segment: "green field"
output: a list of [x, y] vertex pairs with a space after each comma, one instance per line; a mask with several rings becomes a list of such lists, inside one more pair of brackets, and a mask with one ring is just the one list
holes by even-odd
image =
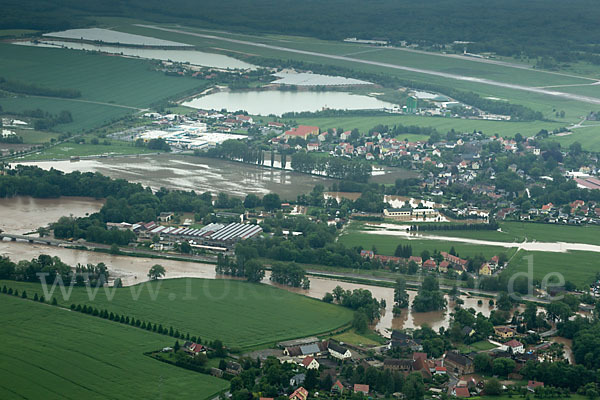
[[162, 363], [147, 356], [142, 353], [172, 345], [172, 338], [91, 316], [2, 294], [0, 298], [0, 335], [2, 342], [0, 349], [0, 399], [38, 398], [43, 399], [128, 399], [134, 398], [209, 399], [230, 385], [226, 381]]
[[[87, 304], [103, 309], [174, 328], [205, 340], [221, 339], [227, 346], [247, 348], [270, 344], [278, 341], [323, 333], [336, 329], [350, 322], [352, 318], [351, 310], [326, 303], [267, 285], [253, 284], [232, 280], [210, 280], [189, 278], [168, 280], [146, 283], [129, 288], [117, 289], [113, 301], [108, 300], [104, 291], [100, 292], [93, 302], [89, 300], [86, 288], [75, 288], [69, 300], [63, 300], [60, 295], [55, 295], [59, 303], [68, 306], [73, 303], [78, 304]], [[14, 282], [1, 282], [13, 288], [27, 287], [27, 291], [42, 293], [40, 285]], [[152, 300], [149, 288], [157, 291], [156, 301]], [[137, 301], [132, 293], [139, 291], [140, 295]]]
[[462, 345], [459, 347], [459, 351], [464, 354], [469, 353], [473, 351], [477, 352], [490, 350], [496, 348], [497, 346], [493, 344], [486, 340], [482, 340], [471, 344], [469, 345]]
[[339, 242], [348, 247], [362, 246], [365, 249], [371, 249], [375, 246], [378, 254], [387, 255], [394, 255], [396, 247], [400, 244], [404, 245], [411, 244], [413, 255], [419, 255], [422, 251], [427, 250], [431, 253], [435, 250], [449, 252], [452, 246], [461, 257], [475, 256], [482, 253], [486, 258], [490, 258], [501, 253], [506, 253], [509, 257], [514, 253], [514, 249], [497, 246], [478, 245], [458, 242], [434, 240], [420, 239], [409, 240], [402, 237], [390, 235], [376, 235], [349, 229], [338, 237]]
[[81, 98], [73, 99], [66, 99], [39, 97], [20, 97], [0, 98], [0, 104], [6, 112], [16, 112], [38, 108], [53, 113], [68, 109], [73, 115], [73, 123], [55, 126], [57, 130], [71, 132], [92, 129], [170, 98], [201, 89], [207, 86], [204, 81], [187, 77], [172, 77], [152, 70], [150, 61], [118, 57], [74, 50], [22, 46], [0, 43], [0, 76], [8, 79], [51, 88], [75, 89], [81, 92]]
[[[563, 123], [555, 122], [518, 122], [470, 120], [454, 118], [416, 116], [397, 116], [343, 117], [295, 118], [297, 124], [314, 125], [323, 129], [343, 127], [348, 130], [356, 128], [364, 133], [379, 124], [391, 126], [401, 124], [405, 126], [419, 126], [436, 128], [442, 135], [453, 129], [459, 132], [465, 132], [480, 131], [489, 136], [496, 134], [503, 136], [513, 136], [518, 132], [525, 136], [534, 135], [544, 128], [550, 131], [565, 125]], [[398, 139], [420, 140], [428, 138], [428, 135], [401, 134]]]
[[571, 251], [564, 253], [534, 252], [519, 251], [511, 261], [506, 271], [511, 275], [515, 273], [529, 273], [528, 260], [523, 257], [533, 256], [532, 278], [540, 283], [546, 276], [552, 282], [557, 282], [552, 276], [558, 274], [562, 275], [565, 281], [569, 281], [575, 284], [578, 288], [583, 289], [587, 287], [594, 281], [597, 273], [600, 272], [600, 263], [598, 263], [598, 253], [579, 251]]
[[107, 154], [112, 155], [139, 154], [156, 153], [144, 147], [135, 147], [132, 143], [112, 140], [110, 140], [111, 145], [106, 145], [100, 144], [96, 145], [88, 144], [78, 144], [71, 142], [62, 143], [39, 152], [34, 153], [19, 159], [20, 161], [35, 160], [69, 159], [72, 156], [95, 156]]

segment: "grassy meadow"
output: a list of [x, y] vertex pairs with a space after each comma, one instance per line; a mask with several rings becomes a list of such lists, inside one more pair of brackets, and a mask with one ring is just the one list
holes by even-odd
[[[301, 124], [318, 126], [323, 129], [342, 127], [347, 130], [356, 128], [365, 133], [379, 124], [391, 126], [401, 124], [405, 126], [418, 126], [435, 128], [442, 134], [453, 129], [459, 132], [465, 132], [480, 131], [489, 136], [496, 134], [503, 136], [513, 136], [518, 132], [525, 136], [534, 135], [544, 128], [550, 131], [565, 125], [558, 122], [517, 122], [495, 121], [472, 120], [452, 118], [398, 115], [396, 116], [351, 117], [333, 117], [299, 118], [294, 119], [297, 123]], [[421, 140], [428, 138], [428, 135], [400, 134], [397, 139]]]
[[91, 316], [0, 293], [0, 333], [3, 343], [0, 349], [0, 399], [42, 398], [47, 399], [120, 399], [143, 398], [186, 399], [208, 399], [230, 386], [227, 381], [162, 363], [142, 354], [174, 344], [172, 338]]
[[553, 275], [559, 274], [563, 276], [565, 281], [569, 281], [575, 284], [578, 288], [583, 289], [587, 287], [594, 281], [596, 276], [600, 271], [600, 263], [598, 263], [598, 253], [579, 251], [571, 251], [563, 253], [533, 252], [519, 251], [512, 259], [506, 271], [508, 274], [521, 273], [528, 273], [528, 256], [533, 256], [533, 262], [532, 275], [534, 280], [540, 282], [546, 277], [552, 282], [557, 282]]
[[81, 92], [81, 98], [68, 99], [28, 96], [8, 97], [0, 98], [0, 104], [5, 112], [19, 112], [38, 108], [51, 113], [57, 113], [63, 110], [71, 111], [74, 121], [70, 124], [56, 125], [55, 130], [74, 133], [91, 130], [170, 98], [203, 89], [207, 84], [203, 81], [188, 77], [173, 77], [153, 70], [149, 61], [74, 50], [23, 46], [0, 43], [0, 52], [3, 56], [0, 60], [0, 76], [8, 79], [56, 89], [74, 89]]
[[514, 249], [497, 246], [478, 245], [458, 242], [421, 239], [407, 239], [403, 237], [388, 235], [377, 235], [364, 232], [349, 230], [339, 236], [338, 241], [348, 247], [354, 247], [361, 246], [365, 249], [369, 249], [376, 248], [378, 254], [387, 255], [394, 255], [396, 247], [400, 244], [404, 245], [409, 244], [412, 248], [413, 255], [420, 255], [425, 249], [431, 253], [435, 250], [449, 252], [452, 246], [461, 257], [474, 256], [482, 253], [486, 258], [490, 258], [501, 253], [506, 253], [509, 257], [514, 253]]
[[[99, 309], [103, 309], [159, 324], [167, 327], [172, 326], [182, 332], [201, 337], [203, 341], [219, 339], [230, 347], [251, 348], [270, 344], [278, 341], [323, 333], [339, 328], [353, 320], [351, 310], [266, 285], [254, 284], [233, 280], [189, 279], [164, 280], [146, 283], [116, 290], [113, 299], [103, 291], [99, 291], [94, 300], [90, 300], [86, 288], [74, 288], [71, 297], [65, 301], [58, 292], [54, 295], [60, 304], [68, 307], [71, 303], [91, 305]], [[22, 290], [24, 287], [31, 296], [35, 292], [42, 294], [42, 285], [7, 281], [0, 284]], [[151, 293], [158, 293], [154, 301]]]

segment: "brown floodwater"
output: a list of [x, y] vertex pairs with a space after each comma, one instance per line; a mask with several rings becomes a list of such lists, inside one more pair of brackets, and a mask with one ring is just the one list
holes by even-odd
[[149, 186], [154, 189], [165, 188], [203, 192], [209, 191], [213, 193], [224, 192], [231, 195], [243, 197], [250, 193], [262, 195], [272, 192], [278, 193], [282, 199], [295, 200], [299, 194], [309, 193], [315, 185], [322, 184], [326, 187], [330, 186], [334, 180], [326, 178], [284, 170], [265, 168], [253, 165], [227, 161], [221, 159], [169, 154], [146, 155], [123, 157], [110, 157], [85, 160], [73, 162], [67, 160], [54, 161], [18, 162], [13, 164], [35, 165], [46, 170], [52, 168], [66, 172], [78, 170], [82, 172], [98, 172], [113, 178], [119, 178]]
[[[69, 265], [106, 263], [111, 275], [111, 280], [118, 277], [123, 280], [124, 285], [131, 285], [149, 280], [146, 275], [151, 266], [158, 263], [166, 268], [166, 278], [176, 278], [189, 277], [210, 279], [229, 278], [215, 274], [215, 265], [209, 264], [162, 259], [156, 259], [105, 254], [71, 249], [60, 247], [20, 242], [0, 241], [0, 255], [9, 257], [14, 261], [34, 259], [41, 254], [56, 256]], [[273, 285], [289, 291], [320, 299], [328, 292], [332, 292], [335, 287], [339, 285], [346, 290], [352, 290], [360, 288], [370, 290], [373, 296], [378, 299], [385, 299], [387, 304], [385, 311], [375, 327], [379, 331], [386, 336], [390, 336], [390, 329], [415, 328], [426, 325], [437, 331], [441, 327], [448, 327], [453, 303], [449, 303], [448, 309], [443, 311], [423, 313], [414, 313], [410, 308], [403, 311], [402, 315], [394, 318], [392, 313], [393, 303], [393, 289], [376, 286], [343, 282], [338, 280], [314, 277], [310, 277], [311, 287], [307, 290], [274, 284], [269, 279], [270, 274], [267, 272], [264, 283]], [[463, 307], [470, 308], [489, 316], [490, 310], [488, 299], [462, 296], [464, 303]], [[409, 291], [411, 302], [417, 292]], [[477, 305], [478, 298], [482, 300], [482, 306]]]
[[21, 234], [34, 231], [39, 227], [47, 226], [50, 222], [56, 222], [60, 217], [71, 215], [75, 217], [82, 217], [89, 213], [93, 213], [99, 211], [103, 205], [104, 201], [91, 198], [81, 197], [65, 197], [50, 199], [40, 199], [24, 196], [8, 198], [0, 198], [0, 230], [11, 233]]

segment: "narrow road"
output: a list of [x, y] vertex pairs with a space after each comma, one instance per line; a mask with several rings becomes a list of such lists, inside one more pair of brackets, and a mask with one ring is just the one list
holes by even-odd
[[447, 78], [455, 80], [464, 81], [517, 90], [587, 103], [589, 104], [600, 105], [600, 98], [574, 94], [534, 87], [495, 81], [487, 79], [448, 73], [425, 69], [409, 67], [400, 65], [355, 58], [290, 48], [223, 37], [186, 31], [185, 30], [160, 27], [152, 25], [136, 24], [136, 26], [152, 29], [215, 40], [256, 47], [331, 59], [355, 63], [371, 65], [388, 68]]

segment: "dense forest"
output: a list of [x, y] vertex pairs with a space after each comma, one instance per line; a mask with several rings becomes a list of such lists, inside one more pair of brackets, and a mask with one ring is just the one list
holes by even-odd
[[583, 59], [600, 64], [600, 32], [597, 28], [597, 22], [600, 18], [600, 10], [595, 0], [574, 0], [567, 2], [555, 0], [432, 0], [425, 2], [402, 0], [381, 0], [369, 2], [368, 7], [360, 0], [303, 1], [285, 0], [255, 0], [250, 7], [248, 2], [239, 0], [215, 1], [176, 0], [169, 2], [154, 0], [103, 1], [43, 0], [5, 0], [0, 18], [0, 29], [29, 28], [46, 30], [71, 28], [93, 23], [93, 16], [120, 16], [164, 22], [174, 22], [194, 26], [202, 25], [227, 30], [279, 33], [317, 37], [323, 39], [338, 40], [348, 37], [390, 40], [393, 44], [402, 41], [429, 46], [451, 44], [455, 41], [474, 42], [467, 45], [469, 52], [492, 51], [502, 55], [516, 55], [525, 54], [531, 57], [549, 56], [561, 62]]

